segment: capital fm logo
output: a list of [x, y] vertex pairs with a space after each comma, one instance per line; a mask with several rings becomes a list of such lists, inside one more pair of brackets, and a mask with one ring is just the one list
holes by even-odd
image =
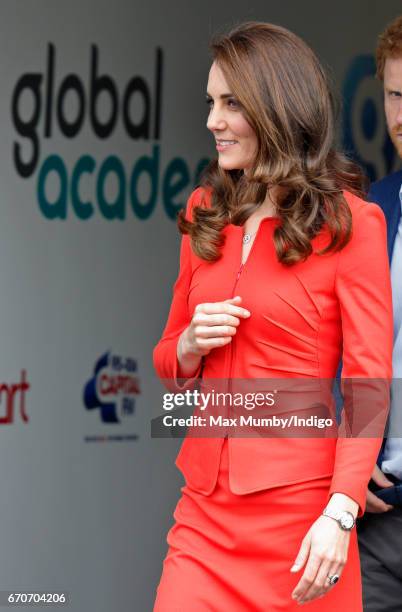
[[26, 408], [26, 393], [30, 390], [30, 385], [27, 379], [26, 369], [21, 371], [19, 382], [7, 383], [4, 382], [0, 383], [0, 425], [11, 424], [18, 420], [27, 423], [29, 419]]
[[[93, 374], [84, 387], [83, 399], [86, 410], [94, 412], [97, 416], [99, 423], [116, 425], [125, 423], [133, 418], [136, 412], [136, 399], [140, 392], [139, 380], [137, 374], [137, 361], [132, 358], [106, 352], [95, 363]], [[139, 436], [134, 435], [135, 439]]]
[[351, 61], [346, 73], [343, 85], [343, 145], [346, 151], [354, 157], [365, 169], [372, 182], [398, 169], [399, 160], [391, 141], [388, 135], [383, 106], [383, 99], [382, 84], [376, 77], [376, 67], [374, 55], [358, 55]]

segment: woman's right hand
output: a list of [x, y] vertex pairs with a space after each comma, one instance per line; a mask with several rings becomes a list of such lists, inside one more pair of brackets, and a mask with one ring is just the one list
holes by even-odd
[[215, 348], [221, 347], [231, 342], [242, 319], [248, 318], [251, 313], [240, 305], [242, 299], [240, 295], [222, 302], [202, 303], [196, 306], [190, 325], [182, 333], [177, 344], [177, 356], [182, 376], [187, 377], [198, 368], [201, 358]]

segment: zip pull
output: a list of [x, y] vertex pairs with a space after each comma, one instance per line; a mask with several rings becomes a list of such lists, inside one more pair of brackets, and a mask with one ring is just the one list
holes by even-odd
[[241, 274], [242, 270], [244, 266], [244, 264], [242, 263], [237, 273], [236, 278], [232, 291], [232, 298], [234, 295], [236, 286]]
[[236, 281], [238, 281], [241, 274], [242, 270], [244, 266], [244, 264], [242, 263], [239, 269], [236, 277]]

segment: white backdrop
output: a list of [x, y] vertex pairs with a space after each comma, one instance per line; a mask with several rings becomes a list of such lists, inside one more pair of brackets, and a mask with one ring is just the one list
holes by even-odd
[[[347, 142], [355, 145], [362, 160], [371, 164], [371, 172], [380, 175], [397, 166], [394, 157], [381, 151], [385, 133], [379, 87], [370, 74], [370, 63], [355, 58], [372, 54], [378, 32], [400, 11], [400, 0], [326, 3], [316, 1], [292, 2], [255, 1], [245, 9], [244, 2], [219, 3], [206, 0], [202, 3], [118, 0], [112, 4], [103, 0], [38, 1], [3, 0], [0, 7], [1, 124], [0, 300], [0, 457], [1, 507], [0, 590], [68, 591], [73, 612], [142, 612], [151, 609], [166, 547], [165, 538], [182, 481], [173, 464], [179, 441], [150, 439], [150, 419], [159, 398], [152, 366], [152, 350], [164, 326], [177, 267], [179, 240], [173, 218], [195, 184], [198, 166], [215, 152], [205, 126], [207, 112], [204, 100], [209, 61], [207, 44], [212, 33], [246, 19], [279, 22], [304, 37], [332, 69], [335, 82], [346, 96]], [[111, 89], [116, 92], [115, 128], [101, 138], [91, 116], [106, 125], [113, 111]]]

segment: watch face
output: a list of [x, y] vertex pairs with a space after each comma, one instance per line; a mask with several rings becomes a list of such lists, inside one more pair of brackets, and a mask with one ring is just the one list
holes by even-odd
[[343, 528], [348, 530], [352, 529], [352, 528], [354, 524], [354, 520], [352, 515], [348, 513], [344, 513], [341, 517], [340, 519], [341, 525]]

